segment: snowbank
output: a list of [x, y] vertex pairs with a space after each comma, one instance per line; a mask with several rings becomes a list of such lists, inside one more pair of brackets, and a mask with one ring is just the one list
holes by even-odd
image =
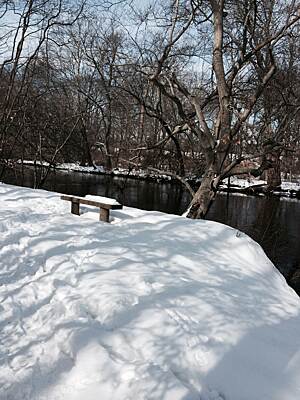
[[[86, 166], [81, 166], [78, 161], [77, 163], [59, 163], [52, 167], [57, 170], [61, 170], [71, 172], [76, 172], [92, 174], [99, 174], [112, 175], [118, 177], [127, 177], [141, 179], [149, 179], [170, 181], [175, 179], [170, 177], [170, 176], [152, 172], [139, 168], [128, 169], [119, 167], [108, 170], [102, 165]], [[35, 165], [39, 166], [48, 167], [50, 163], [43, 161], [45, 162], [26, 160], [19, 160], [18, 163], [20, 164], [32, 166]]]
[[289, 182], [285, 181], [287, 182], [282, 182], [281, 187], [282, 190], [290, 191], [292, 190], [296, 191], [300, 191], [300, 183], [294, 182]]
[[[246, 178], [231, 177], [230, 180], [230, 185], [232, 186], [236, 186], [242, 188], [249, 188], [254, 186], [263, 185], [267, 185], [267, 182], [258, 178], [244, 179]], [[293, 182], [283, 181], [280, 186], [281, 191], [300, 191], [300, 183], [296, 182]], [[227, 188], [228, 186], [228, 180], [224, 180], [223, 184], [220, 186], [223, 188]], [[281, 192], [276, 192], [279, 193]]]
[[[258, 185], [266, 185], [267, 182], [263, 180], [256, 178], [247, 179], [243, 178], [235, 177], [234, 176], [230, 178], [230, 185], [237, 186], [243, 188], [247, 188]], [[223, 184], [226, 188], [228, 185], [228, 180], [225, 180]]]
[[206, 221], [193, 221], [180, 217], [128, 208], [112, 212], [113, 224], [98, 223], [98, 210], [82, 206], [85, 213], [80, 217], [71, 215], [67, 202], [61, 201], [58, 194], [10, 186], [1, 184], [0, 189], [0, 284], [0, 400], [95, 400], [102, 399], [211, 400], [300, 400], [300, 300], [267, 258], [261, 248], [247, 236], [222, 224]]
[[[105, 168], [102, 166], [81, 166], [79, 162], [77, 163], [65, 163], [55, 164], [55, 169], [60, 170], [64, 170], [72, 172], [95, 173], [102, 174], [106, 173]], [[48, 162], [44, 161], [43, 162], [39, 161], [23, 160], [19, 160], [18, 163], [20, 164], [33, 166], [34, 165], [45, 167], [47, 167], [50, 165]]]

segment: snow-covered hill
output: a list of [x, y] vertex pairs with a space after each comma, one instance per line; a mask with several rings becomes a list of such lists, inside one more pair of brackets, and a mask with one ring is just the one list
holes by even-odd
[[68, 203], [61, 201], [56, 193], [21, 188], [0, 184], [0, 400], [109, 400], [113, 399], [190, 400], [300, 400], [300, 300], [271, 263], [258, 244], [242, 233], [221, 224], [207, 221], [192, 221], [181, 217], [129, 208], [112, 212], [112, 224], [99, 223], [97, 209], [84, 207], [81, 218], [70, 214]]

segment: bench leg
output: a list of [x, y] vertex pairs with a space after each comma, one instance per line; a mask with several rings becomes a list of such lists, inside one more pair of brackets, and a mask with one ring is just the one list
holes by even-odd
[[100, 208], [100, 221], [107, 222], [109, 222], [109, 210], [104, 208]]
[[76, 215], [80, 215], [80, 206], [79, 202], [73, 202], [72, 200], [71, 205], [71, 213]]

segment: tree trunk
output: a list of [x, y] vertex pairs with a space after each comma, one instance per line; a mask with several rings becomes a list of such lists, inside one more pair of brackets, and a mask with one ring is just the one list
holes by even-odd
[[202, 182], [195, 195], [189, 207], [189, 211], [188, 212], [187, 217], [193, 219], [204, 219], [210, 208], [216, 196], [217, 192], [218, 185], [221, 177], [216, 177], [214, 171], [209, 171], [203, 178]]
[[91, 155], [90, 148], [86, 146], [83, 148], [81, 162], [80, 161], [80, 166], [85, 166], [94, 167], [94, 163]]
[[82, 122], [81, 134], [82, 142], [82, 154], [80, 166], [85, 166], [94, 167], [94, 163], [92, 158], [90, 145], [88, 140], [86, 127], [83, 121]]
[[111, 171], [112, 169], [112, 162], [111, 151], [109, 146], [110, 144], [106, 137], [105, 146], [105, 152], [106, 150], [105, 159], [105, 165], [107, 170]]
[[113, 166], [112, 159], [111, 149], [110, 147], [111, 141], [112, 125], [111, 120], [111, 116], [110, 114], [105, 135], [105, 153], [106, 151], [105, 158], [105, 165], [107, 170], [111, 171]]
[[183, 177], [184, 177], [185, 173], [185, 170], [184, 161], [180, 145], [178, 139], [176, 138], [172, 135], [171, 138], [175, 146], [176, 150], [176, 157], [179, 164], [179, 171], [176, 171], [176, 173]]
[[266, 171], [266, 175], [267, 181], [268, 190], [272, 190], [276, 188], [281, 185], [281, 169], [280, 154], [277, 152], [273, 152], [269, 157], [269, 158], [272, 163], [273, 167]]

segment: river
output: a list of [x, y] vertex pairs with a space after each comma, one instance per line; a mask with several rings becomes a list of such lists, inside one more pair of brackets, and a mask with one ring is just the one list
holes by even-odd
[[[269, 197], [256, 197], [234, 194], [219, 194], [206, 218], [223, 223], [238, 229], [246, 233], [259, 243], [272, 261], [288, 281], [295, 270], [300, 268], [300, 200]], [[128, 179], [109, 176], [59, 171], [50, 174], [49, 178], [44, 187], [45, 189], [62, 193], [83, 196], [89, 194], [113, 197], [125, 205], [148, 210], [156, 210], [176, 214], [181, 214], [189, 204], [190, 198], [189, 194], [178, 184], [162, 182], [152, 182], [134, 179]], [[6, 183], [24, 186], [33, 187], [33, 169], [26, 167], [24, 176], [17, 172], [7, 174], [3, 180]]]

